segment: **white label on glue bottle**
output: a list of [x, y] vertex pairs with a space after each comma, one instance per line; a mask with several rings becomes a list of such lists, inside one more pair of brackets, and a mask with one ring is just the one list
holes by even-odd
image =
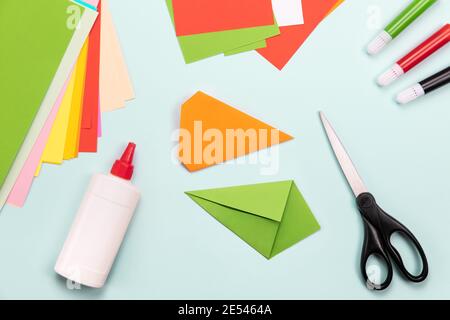
[[133, 173], [133, 160], [136, 144], [130, 143], [121, 158], [115, 162], [110, 175], [99, 174], [94, 176], [91, 181], [56, 264], [55, 271], [66, 278], [89, 287], [99, 288], [103, 287], [110, 271], [140, 198], [140, 191], [130, 183]]

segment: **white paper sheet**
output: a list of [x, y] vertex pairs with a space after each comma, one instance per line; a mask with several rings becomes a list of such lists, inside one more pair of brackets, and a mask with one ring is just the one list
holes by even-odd
[[276, 20], [279, 26], [281, 27], [285, 26], [300, 25], [304, 24], [304, 21], [302, 5], [302, 0], [272, 0], [272, 4], [274, 11]]

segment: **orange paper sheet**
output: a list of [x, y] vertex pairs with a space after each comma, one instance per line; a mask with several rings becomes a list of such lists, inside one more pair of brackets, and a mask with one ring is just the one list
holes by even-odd
[[198, 92], [183, 105], [181, 111], [179, 160], [191, 172], [196, 171], [246, 155], [292, 139], [291, 136], [236, 109], [202, 92]]
[[280, 35], [269, 39], [267, 39], [267, 47], [256, 50], [260, 54], [277, 68], [282, 70], [319, 24], [326, 16], [340, 4], [344, 1], [341, 0], [302, 0], [305, 24], [301, 25], [282, 27], [280, 29]]
[[174, 18], [176, 32], [177, 36], [182, 36], [239, 29], [269, 25], [274, 25], [274, 15], [271, 0], [217, 0], [213, 1], [209, 0], [173, 0]]

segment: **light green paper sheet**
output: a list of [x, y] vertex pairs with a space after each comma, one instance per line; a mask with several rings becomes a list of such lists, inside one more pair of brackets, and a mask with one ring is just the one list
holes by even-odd
[[224, 53], [225, 56], [230, 56], [255, 50], [267, 47], [267, 43], [266, 40], [262, 40], [251, 44], [246, 45], [242, 47], [234, 49]]
[[[41, 131], [60, 92], [95, 21], [97, 13], [67, 0], [63, 1], [45, 0], [38, 1], [32, 0], [19, 1], [15, 0], [1, 0], [0, 5], [0, 37], [3, 48], [0, 52], [0, 68], [2, 75], [0, 79], [0, 91], [2, 95], [2, 101], [0, 111], [0, 148], [1, 152], [0, 161], [0, 209], [2, 208]], [[81, 17], [78, 28], [70, 28], [70, 16], [78, 12]]]
[[[266, 26], [226, 31], [208, 33], [186, 36], [177, 37], [186, 63], [190, 63], [237, 49], [245, 46], [280, 34], [279, 26], [275, 25]], [[172, 22], [174, 18], [173, 11], [172, 0], [166, 0]]]
[[[268, 47], [267, 46], [267, 37], [266, 39], [257, 41], [258, 42], [251, 43], [242, 47], [231, 50], [224, 53], [225, 56], [229, 56], [255, 50]], [[274, 20], [275, 22], [278, 26], [278, 23], [275, 15]]]
[[188, 196], [212, 216], [268, 259], [273, 257], [319, 230], [320, 226], [297, 187], [293, 181], [283, 181], [279, 182], [215, 189], [187, 192]]

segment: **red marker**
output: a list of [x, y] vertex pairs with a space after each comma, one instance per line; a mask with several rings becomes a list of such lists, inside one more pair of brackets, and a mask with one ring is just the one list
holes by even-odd
[[444, 46], [450, 41], [450, 25], [448, 23], [417, 47], [401, 59], [388, 70], [379, 77], [377, 82], [381, 86], [386, 86], [388, 85], [426, 59], [431, 55]]

